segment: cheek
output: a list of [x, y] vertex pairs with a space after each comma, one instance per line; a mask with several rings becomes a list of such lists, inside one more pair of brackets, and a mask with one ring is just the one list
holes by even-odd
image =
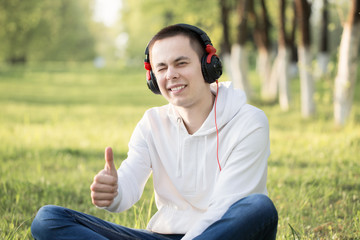
[[196, 78], [194, 79], [203, 78], [202, 73], [201, 66], [200, 64], [194, 65], [190, 68], [186, 69], [186, 71], [182, 73], [184, 74], [182, 75], [184, 75], [191, 79]]
[[166, 91], [166, 82], [164, 76], [163, 76], [160, 74], [159, 73], [156, 77], [157, 83], [160, 90], [162, 93], [165, 89]]

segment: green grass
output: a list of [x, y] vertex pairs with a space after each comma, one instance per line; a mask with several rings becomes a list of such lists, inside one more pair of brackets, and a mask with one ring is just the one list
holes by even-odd
[[[117, 167], [126, 156], [128, 141], [135, 126], [147, 108], [166, 103], [160, 96], [156, 96], [147, 89], [145, 82], [145, 73], [140, 69], [95, 69], [87, 64], [45, 64], [25, 67], [10, 67], [0, 64], [0, 217], [0, 239], [31, 239], [30, 224], [38, 209], [44, 204], [55, 204], [81, 211], [111, 221], [131, 227], [144, 228], [149, 218], [156, 210], [154, 205], [151, 178], [147, 185], [142, 198], [133, 208], [124, 213], [114, 214], [96, 208], [91, 204], [89, 187], [95, 174], [104, 167], [104, 147], [113, 146]], [[253, 104], [263, 109], [269, 118], [272, 155], [269, 160], [268, 185], [269, 194], [278, 209], [279, 214], [278, 239], [355, 239], [360, 237], [360, 137], [359, 80], [354, 105], [347, 126], [341, 129], [334, 127], [332, 115], [332, 79], [326, 79], [317, 83], [317, 113], [315, 117], [305, 120], [300, 117], [299, 94], [299, 83], [296, 78], [292, 83], [292, 109], [288, 112], [282, 112], [277, 105], [266, 105], [254, 100]], [[258, 76], [252, 72], [252, 84], [258, 92]]]

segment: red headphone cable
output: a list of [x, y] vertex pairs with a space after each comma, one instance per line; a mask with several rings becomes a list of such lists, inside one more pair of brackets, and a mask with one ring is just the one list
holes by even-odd
[[217, 160], [219, 169], [221, 172], [221, 166], [220, 164], [218, 150], [219, 152], [219, 133], [217, 125], [216, 109], [218, 94], [219, 88], [219, 84], [217, 79], [216, 81], [217, 89], [216, 94], [214, 106], [215, 118], [215, 124], [217, 136], [217, 150], [216, 148]]

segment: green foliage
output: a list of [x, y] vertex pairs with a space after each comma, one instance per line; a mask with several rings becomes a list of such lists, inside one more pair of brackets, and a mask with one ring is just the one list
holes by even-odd
[[[31, 61], [76, 61], [91, 60], [97, 55], [104, 57], [110, 62], [119, 58], [128, 65], [140, 65], [143, 57], [146, 44], [157, 31], [167, 25], [182, 22], [197, 25], [206, 31], [221, 55], [222, 28], [221, 21], [220, 0], [200, 0], [196, 1], [190, 0], [173, 1], [163, 0], [123, 0], [119, 23], [111, 28], [92, 21], [93, 0], [79, 0], [75, 1], [67, 0], [54, 1], [48, 0], [0, 0], [0, 61], [20, 62]], [[331, 20], [329, 26], [330, 36], [331, 54], [335, 55], [340, 39], [342, 28], [340, 23], [347, 17], [347, 6], [346, 1], [330, 1], [330, 16]], [[272, 44], [275, 48], [278, 37], [279, 1], [265, 1], [269, 14], [272, 27], [270, 32]], [[236, 11], [238, 0], [226, 0], [230, 10], [229, 15], [230, 41], [234, 43], [237, 30], [238, 11]], [[293, 6], [292, 1], [287, 1], [287, 8], [286, 12], [287, 20], [286, 28], [289, 32], [292, 27]], [[313, 22], [312, 31], [314, 50], [318, 47], [319, 20]], [[251, 51], [255, 51], [252, 33], [254, 24], [253, 18], [248, 20], [249, 25], [248, 38]], [[127, 46], [115, 47], [115, 42], [120, 33], [128, 36]], [[254, 1], [256, 11], [259, 15], [260, 1]]]
[[1, 52], [2, 57], [8, 57], [19, 58], [25, 56], [29, 46], [29, 41], [28, 41], [31, 36], [31, 34], [39, 23], [41, 15], [41, 8], [40, 10], [41, 1], [37, 0], [31, 1], [21, 1], [17, 0], [11, 1], [1, 0], [0, 5], [0, 22], [2, 27], [0, 31], [1, 43]]
[[[44, 64], [19, 67], [0, 66], [0, 140], [0, 239], [31, 239], [30, 224], [38, 209], [44, 204], [55, 204], [85, 212], [116, 223], [131, 227], [144, 228], [149, 218], [156, 210], [154, 203], [151, 178], [141, 199], [131, 210], [118, 214], [113, 214], [96, 208], [91, 204], [89, 187], [95, 174], [104, 167], [104, 150], [106, 146], [113, 146], [116, 167], [126, 157], [128, 141], [134, 128], [146, 109], [166, 103], [161, 96], [154, 95], [146, 88], [144, 71], [140, 69], [95, 69], [89, 64]], [[278, 106], [263, 105], [260, 101], [252, 103], [264, 110], [269, 118], [272, 155], [269, 160], [268, 187], [269, 193], [279, 212], [278, 239], [357, 239], [360, 235], [360, 190], [359, 186], [360, 164], [358, 160], [360, 145], [359, 104], [360, 96], [356, 96], [352, 115], [347, 126], [342, 129], [333, 128], [331, 94], [332, 84], [327, 81], [317, 82], [318, 94], [316, 98], [318, 109], [318, 115], [312, 119], [302, 120], [300, 115], [299, 90], [299, 80], [292, 81], [293, 102], [292, 111], [282, 112]], [[259, 80], [255, 73], [251, 72], [252, 84], [258, 89]]]
[[121, 22], [124, 26], [124, 30], [129, 36], [130, 41], [128, 42], [127, 51], [127, 57], [134, 59], [143, 58], [146, 44], [150, 41], [151, 37], [162, 28], [170, 24], [183, 23], [193, 24], [198, 26], [205, 30], [208, 33], [215, 45], [219, 45], [221, 38], [221, 30], [219, 8], [218, 0], [198, 1], [184, 0], [175, 2], [171, 1], [163, 0], [147, 1], [149, 0], [132, 0], [130, 1], [124, 1], [124, 6], [122, 10]]
[[76, 61], [93, 59], [95, 53], [95, 40], [90, 30], [92, 13], [90, 7], [91, 0], [72, 1], [70, 0], [52, 1], [48, 0], [31, 0], [27, 1], [13, 0], [0, 0], [0, 39], [1, 43], [0, 50], [0, 60], [5, 60], [13, 62], [19, 61], [60, 60], [69, 60]]
[[[138, 62], [143, 57], [145, 47], [153, 35], [163, 27], [168, 25], [182, 22], [192, 24], [198, 26], [206, 31], [217, 48], [219, 53], [221, 53], [221, 40], [223, 39], [221, 17], [219, 0], [200, 0], [196, 1], [190, 0], [173, 1], [163, 0], [123, 0], [120, 23], [123, 27], [122, 31], [128, 33], [129, 39], [126, 50], [126, 60], [134, 59]], [[335, 56], [339, 43], [342, 30], [342, 23], [346, 18], [348, 5], [348, 1], [329, 1], [329, 36], [330, 54]], [[279, 28], [279, 17], [280, 1], [265, 0], [270, 22], [270, 38], [271, 46], [276, 50], [278, 40]], [[319, 13], [320, 7], [319, 1], [312, 0], [313, 13], [312, 14], [313, 19], [311, 28], [312, 50], [317, 51], [319, 43], [321, 19]], [[229, 8], [229, 32], [231, 44], [235, 42], [237, 31], [239, 14], [237, 10], [237, 4], [242, 1], [231, 0], [225, 1]], [[294, 1], [286, 0], [286, 10], [285, 8], [286, 22], [285, 27], [288, 35], [290, 35], [294, 25], [293, 19], [294, 15]], [[247, 33], [248, 44], [253, 52], [257, 50], [254, 41], [253, 33], [255, 24], [254, 19], [249, 18], [247, 23], [249, 24], [249, 29]], [[260, 1], [254, 1], [255, 10], [258, 16], [261, 14]], [[295, 34], [296, 39], [300, 34]]]

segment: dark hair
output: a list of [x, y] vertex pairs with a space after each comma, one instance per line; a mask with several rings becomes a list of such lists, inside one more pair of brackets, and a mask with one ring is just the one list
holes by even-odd
[[190, 46], [194, 49], [193, 50], [198, 54], [200, 61], [202, 57], [206, 52], [204, 43], [199, 34], [198, 34], [191, 30], [178, 25], [172, 25], [164, 28], [157, 33], [151, 40], [148, 45], [149, 53], [150, 56], [151, 49], [155, 42], [163, 39], [180, 35], [184, 36], [189, 38], [190, 42]]

